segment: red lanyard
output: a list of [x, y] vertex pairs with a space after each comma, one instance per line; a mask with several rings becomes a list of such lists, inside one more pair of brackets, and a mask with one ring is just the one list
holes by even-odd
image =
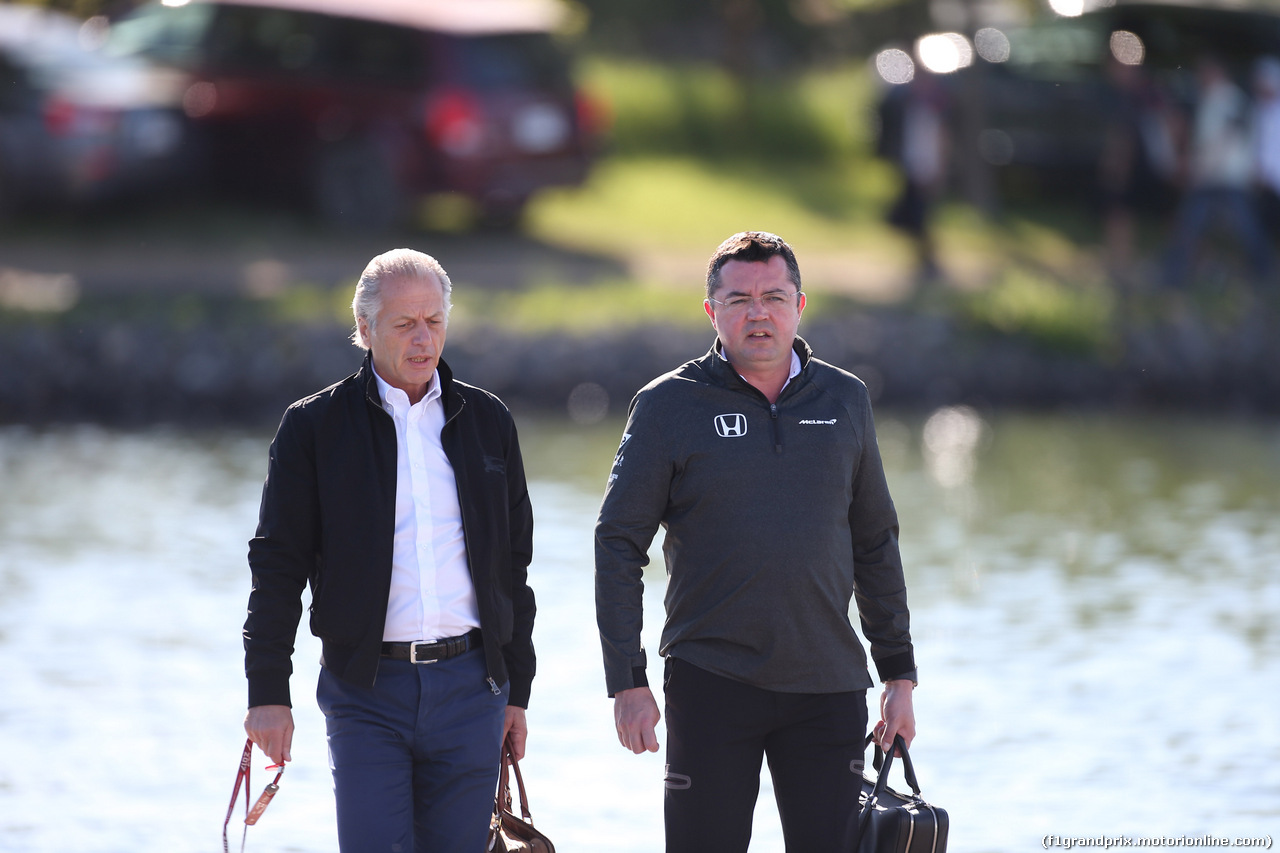
[[245, 792], [245, 829], [242, 835], [241, 853], [243, 853], [247, 836], [247, 827], [256, 824], [279, 788], [279, 782], [284, 771], [284, 764], [268, 766], [267, 770], [279, 768], [273, 782], [269, 783], [251, 808], [249, 804], [250, 792], [250, 775], [253, 740], [248, 739], [243, 751], [223, 829], [223, 837], [224, 853], [229, 853], [228, 828], [242, 784]]

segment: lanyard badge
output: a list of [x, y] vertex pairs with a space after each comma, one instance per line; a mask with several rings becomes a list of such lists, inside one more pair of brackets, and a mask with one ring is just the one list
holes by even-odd
[[253, 740], [248, 739], [243, 751], [223, 829], [223, 837], [224, 853], [229, 853], [228, 828], [242, 784], [245, 792], [245, 803], [246, 815], [244, 821], [246, 828], [242, 836], [241, 853], [243, 853], [247, 836], [247, 827], [256, 824], [279, 789], [279, 783], [285, 768], [284, 763], [268, 766], [266, 770], [277, 770], [274, 780], [267, 786], [251, 808], [249, 804], [250, 792], [250, 777]]

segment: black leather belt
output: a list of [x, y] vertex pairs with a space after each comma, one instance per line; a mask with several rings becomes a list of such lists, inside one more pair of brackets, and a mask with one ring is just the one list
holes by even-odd
[[476, 628], [464, 635], [427, 642], [382, 642], [381, 653], [383, 657], [420, 664], [429, 664], [455, 657], [482, 645], [482, 636], [480, 628]]

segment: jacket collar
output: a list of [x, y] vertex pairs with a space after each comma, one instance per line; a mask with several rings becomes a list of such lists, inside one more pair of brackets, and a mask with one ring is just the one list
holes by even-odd
[[[363, 389], [367, 401], [381, 410], [383, 404], [377, 382], [377, 378], [373, 368], [371, 351], [366, 351], [362, 365], [354, 376], [357, 386]], [[463, 402], [461, 396], [455, 392], [452, 371], [442, 357], [438, 362], [437, 370], [441, 385], [441, 398], [447, 420], [460, 409]]]
[[[706, 371], [720, 384], [728, 386], [743, 386], [750, 387], [724, 355], [721, 342], [717, 336], [709, 351], [700, 361]], [[793, 342], [793, 350], [800, 359], [801, 371], [794, 377], [797, 381], [804, 378], [813, 355], [811, 348], [804, 339], [797, 335]]]

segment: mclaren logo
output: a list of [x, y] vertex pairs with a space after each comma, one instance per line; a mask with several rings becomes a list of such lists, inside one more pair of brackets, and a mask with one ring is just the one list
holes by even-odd
[[613, 464], [613, 469], [608, 479], [610, 483], [618, 478], [617, 469], [623, 464], [624, 458], [624, 451], [628, 443], [632, 436], [630, 433], [624, 433]]
[[806, 419], [798, 421], [800, 425], [834, 425], [838, 422], [836, 418], [823, 420], [821, 419]]
[[738, 413], [717, 415], [714, 420], [718, 435], [725, 438], [746, 436], [747, 431], [747, 421], [745, 415]]
[[624, 451], [628, 442], [632, 437], [630, 433], [624, 433], [617, 452], [616, 451], [614, 465], [616, 466], [621, 464], [624, 458]]

